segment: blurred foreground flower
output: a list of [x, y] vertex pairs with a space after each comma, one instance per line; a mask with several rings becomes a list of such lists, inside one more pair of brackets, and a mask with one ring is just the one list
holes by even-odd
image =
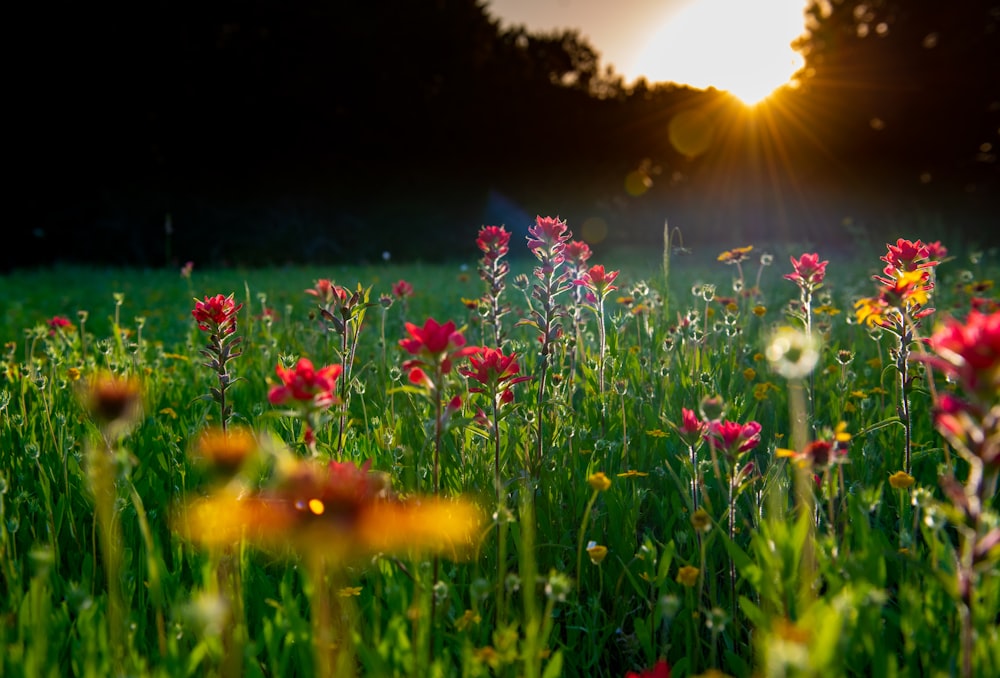
[[671, 673], [669, 665], [663, 658], [655, 664], [653, 668], [645, 670], [639, 673], [628, 671], [625, 678], [670, 678]]
[[432, 553], [460, 559], [470, 548], [482, 522], [479, 510], [473, 504], [460, 500], [417, 498], [401, 499], [392, 495], [385, 477], [369, 470], [367, 463], [360, 467], [350, 462], [321, 463], [295, 460], [272, 486], [250, 493], [241, 493], [225, 490], [189, 501], [174, 515], [174, 529], [185, 538], [207, 547], [228, 545], [243, 539], [260, 548], [279, 551], [289, 548], [302, 555], [319, 557], [333, 564], [360, 559], [379, 553]]

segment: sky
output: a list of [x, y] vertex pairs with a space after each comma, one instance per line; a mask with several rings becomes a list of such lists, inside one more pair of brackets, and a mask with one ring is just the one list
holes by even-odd
[[487, 0], [487, 10], [505, 26], [524, 25], [531, 31], [576, 28], [601, 55], [602, 66], [610, 65], [629, 85], [642, 75], [651, 82], [674, 82], [704, 89], [710, 87], [727, 90], [749, 103], [759, 100], [788, 80], [801, 64], [801, 57], [791, 49], [790, 43], [804, 32], [804, 9], [808, 0]]

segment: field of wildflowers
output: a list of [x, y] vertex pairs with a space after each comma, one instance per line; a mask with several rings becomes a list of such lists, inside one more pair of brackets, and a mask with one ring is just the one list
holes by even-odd
[[946, 243], [899, 239], [870, 261], [833, 263], [819, 251], [774, 252], [740, 244], [699, 267], [680, 255], [678, 232], [665, 231], [663, 261], [640, 272], [590, 262], [595, 253], [558, 218], [538, 217], [521, 243], [504, 226], [484, 226], [473, 234], [482, 257], [459, 268], [385, 265], [325, 274], [312, 270], [176, 272], [63, 270], [16, 272], [0, 280], [4, 350], [0, 364], [0, 676], [649, 676], [989, 676], [1000, 668], [1000, 309], [991, 279], [998, 269], [995, 252], [949, 252]]

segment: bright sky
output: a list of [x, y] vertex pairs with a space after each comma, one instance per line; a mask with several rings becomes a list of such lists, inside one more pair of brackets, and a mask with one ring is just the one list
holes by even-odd
[[700, 88], [712, 87], [729, 91], [748, 103], [755, 102], [786, 82], [801, 64], [801, 57], [791, 49], [790, 43], [804, 31], [804, 9], [808, 0], [487, 0], [487, 9], [505, 25], [525, 25], [531, 32], [575, 27], [600, 54], [602, 66], [611, 65], [629, 84], [642, 75], [652, 82], [674, 82]]

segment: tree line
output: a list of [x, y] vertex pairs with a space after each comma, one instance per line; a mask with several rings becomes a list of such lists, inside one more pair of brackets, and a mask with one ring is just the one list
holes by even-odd
[[194, 258], [225, 264], [370, 259], [384, 250], [426, 258], [461, 254], [453, 234], [545, 213], [602, 222], [608, 242], [644, 242], [661, 235], [664, 218], [684, 224], [691, 238], [780, 236], [783, 232], [826, 238], [847, 197], [889, 219], [904, 209], [945, 210], [972, 224], [996, 205], [1000, 115], [1000, 2], [972, 0], [947, 7], [934, 0], [821, 0], [809, 8], [809, 33], [798, 46], [806, 60], [796, 86], [751, 113], [723, 92], [694, 90], [674, 83], [626, 82], [575, 29], [539, 33], [503, 25], [478, 0], [278, 0], [189, 2], [25, 3], [13, 12], [13, 165], [18, 176], [16, 254], [6, 254], [5, 266], [69, 259], [153, 265]]

